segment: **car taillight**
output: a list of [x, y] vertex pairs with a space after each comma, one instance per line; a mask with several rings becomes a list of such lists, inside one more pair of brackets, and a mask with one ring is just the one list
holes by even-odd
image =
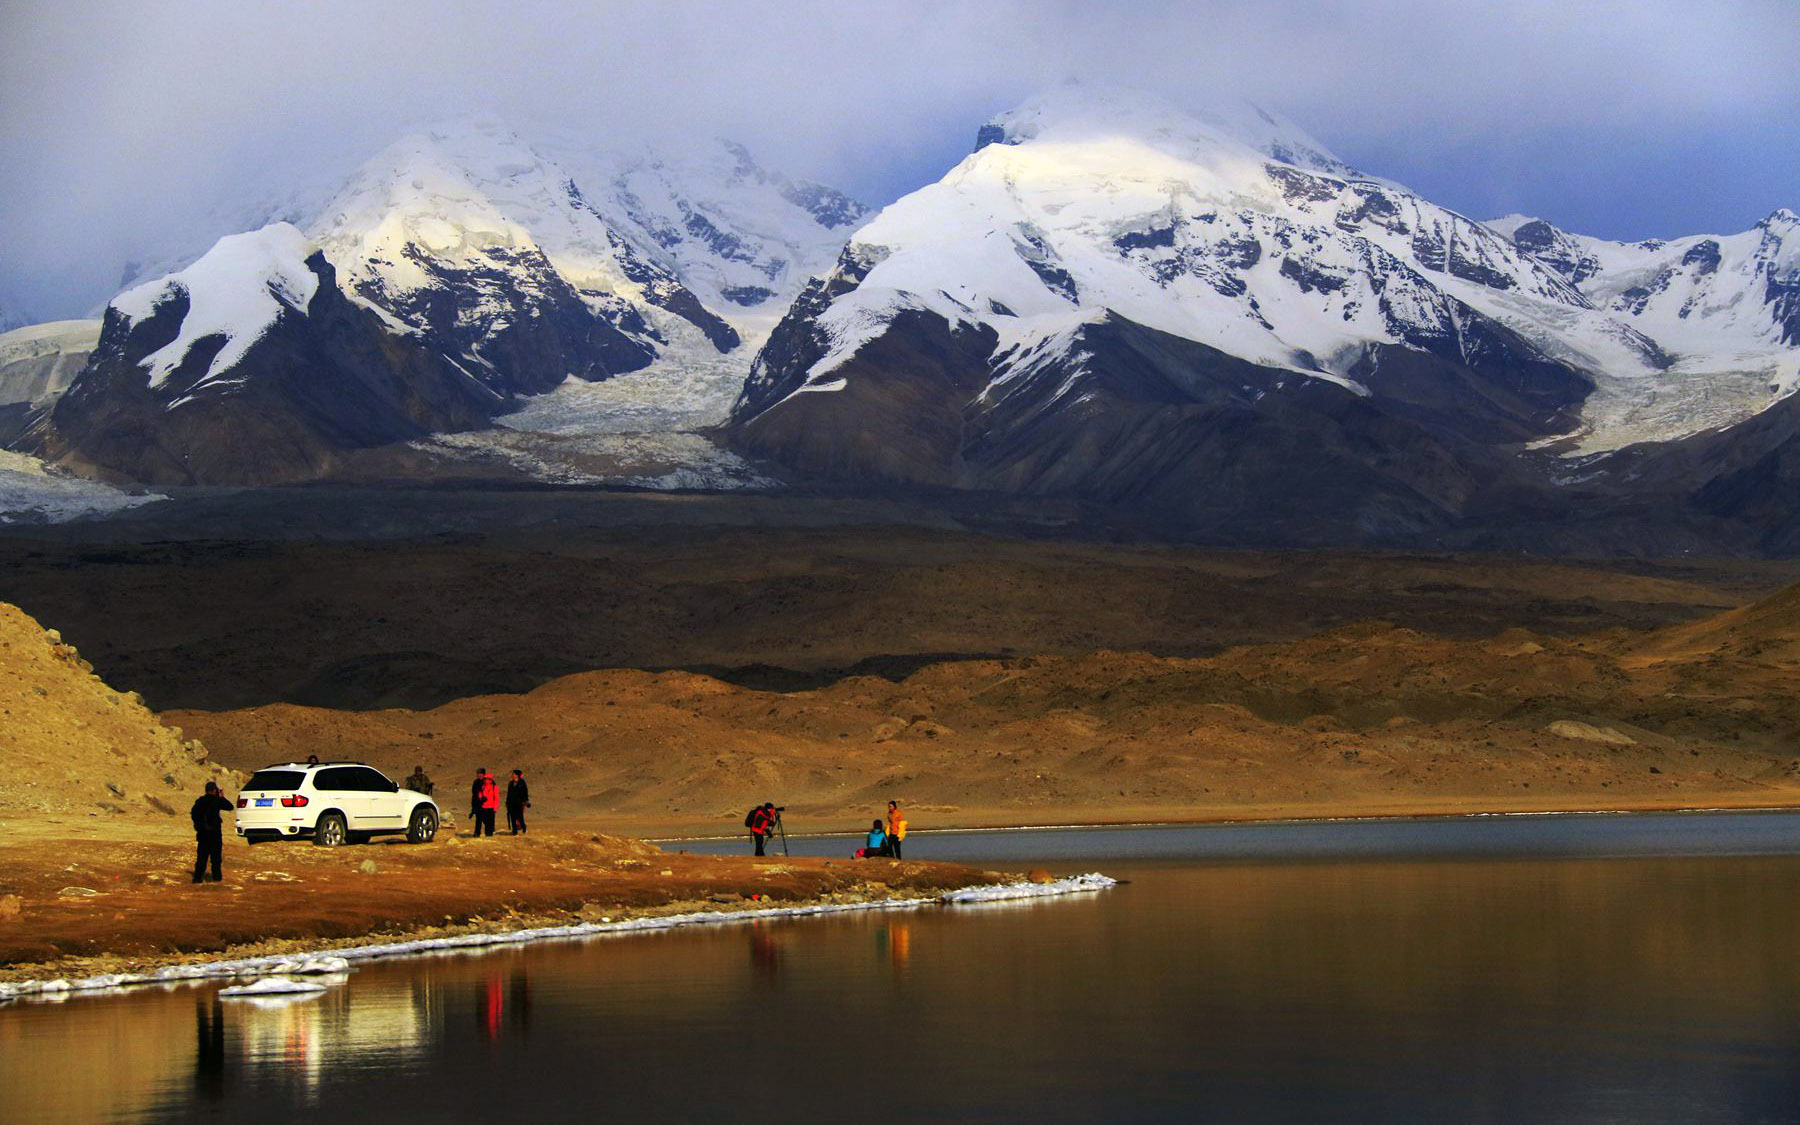
[[246, 798], [240, 796], [236, 802], [236, 808], [246, 808], [248, 803]]
[[307, 796], [296, 794], [295, 795], [287, 796], [281, 798], [281, 804], [284, 807], [295, 808], [303, 808], [307, 806], [309, 802]]

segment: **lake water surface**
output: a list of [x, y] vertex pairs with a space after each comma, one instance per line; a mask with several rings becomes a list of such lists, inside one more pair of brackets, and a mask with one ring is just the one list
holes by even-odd
[[[1113, 874], [1131, 882], [1102, 894], [1028, 903], [735, 925], [369, 964], [321, 997], [284, 1003], [219, 1000], [212, 985], [0, 1008], [0, 1117], [16, 1121], [386, 1119], [835, 1121], [1032, 1120], [1800, 1121], [1800, 814], [1693, 814], [915, 835], [907, 856]], [[790, 842], [837, 856], [848, 840]]]

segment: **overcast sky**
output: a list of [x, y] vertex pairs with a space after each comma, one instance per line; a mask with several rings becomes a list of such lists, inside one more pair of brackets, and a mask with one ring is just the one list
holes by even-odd
[[1438, 202], [1478, 218], [1525, 210], [1587, 234], [1631, 238], [1742, 230], [1780, 205], [1800, 209], [1800, 10], [1798, 0], [1508, 0], [1500, 4], [1415, 0], [1176, 0], [775, 3], [328, 0], [104, 3], [73, 0], [0, 0], [0, 305], [41, 318], [79, 314], [109, 297], [125, 260], [146, 258], [182, 239], [229, 232], [231, 202], [272, 195], [288, 181], [334, 179], [412, 127], [461, 112], [494, 111], [524, 132], [546, 122], [626, 142], [678, 130], [740, 137], [769, 165], [831, 183], [878, 205], [935, 178], [966, 152], [982, 119], [1066, 78], [1139, 85], [1190, 106], [1231, 91], [1283, 110], [1350, 162], [1407, 183]]

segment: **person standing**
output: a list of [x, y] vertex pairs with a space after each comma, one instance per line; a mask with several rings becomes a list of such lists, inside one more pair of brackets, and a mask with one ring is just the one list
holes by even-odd
[[893, 858], [897, 860], [902, 858], [902, 845], [907, 829], [907, 820], [895, 801], [889, 800], [886, 821], [886, 838]]
[[422, 765], [416, 765], [412, 775], [406, 779], [405, 784], [408, 789], [429, 796], [433, 791], [434, 785], [429, 777], [425, 772]]
[[474, 822], [473, 836], [479, 837], [485, 834], [490, 837], [494, 834], [497, 809], [499, 805], [498, 783], [484, 767], [477, 771], [471, 792], [471, 816]]
[[234, 808], [233, 803], [222, 795], [217, 784], [209, 780], [206, 784], [204, 794], [194, 802], [190, 814], [196, 836], [197, 850], [192, 876], [192, 883], [202, 883], [205, 870], [210, 864], [211, 881], [217, 882], [222, 880], [222, 827], [221, 814]]
[[506, 790], [506, 803], [509, 827], [512, 835], [527, 831], [524, 810], [530, 806], [529, 789], [520, 769], [514, 769]]
[[775, 831], [776, 811], [772, 802], [767, 802], [763, 805], [752, 809], [745, 820], [752, 834], [755, 856], [764, 856], [767, 838]]

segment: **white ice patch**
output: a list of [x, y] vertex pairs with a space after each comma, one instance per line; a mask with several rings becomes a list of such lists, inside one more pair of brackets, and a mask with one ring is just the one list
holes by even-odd
[[943, 901], [952, 904], [986, 903], [1038, 898], [1104, 890], [1118, 885], [1115, 879], [1099, 873], [1090, 873], [1056, 880], [1043, 884], [1026, 883], [984, 887], [973, 887], [947, 893]]
[[411, 447], [438, 457], [451, 464], [464, 463], [476, 474], [497, 471], [547, 483], [653, 489], [714, 491], [777, 488], [780, 483], [764, 476], [749, 462], [705, 436], [680, 432], [560, 434], [492, 429], [434, 436], [411, 443]]
[[167, 498], [155, 493], [130, 493], [105, 484], [60, 474], [36, 458], [22, 453], [0, 451], [0, 524], [21, 523], [51, 523], [109, 514]]
[[253, 232], [223, 237], [197, 262], [183, 270], [125, 292], [113, 300], [112, 307], [133, 322], [151, 317], [159, 306], [183, 293], [190, 304], [175, 340], [142, 360], [150, 375], [149, 386], [158, 388], [184, 360], [196, 342], [220, 335], [226, 340], [195, 387], [231, 369], [275, 322], [285, 308], [305, 312], [317, 290], [318, 278], [305, 263], [315, 249], [306, 236], [289, 223], [279, 222]]
[[1102, 874], [1086, 874], [1041, 884], [1019, 883], [951, 891], [929, 898], [897, 898], [868, 902], [818, 904], [737, 911], [707, 911], [623, 920], [371, 944], [287, 957], [268, 956], [174, 965], [143, 974], [115, 974], [78, 980], [0, 982], [0, 1003], [24, 999], [56, 999], [72, 994], [92, 994], [131, 985], [176, 983], [263, 976], [294, 960], [341, 962], [347, 970], [359, 962], [392, 957], [477, 951], [547, 940], [619, 936], [704, 925], [749, 924], [768, 920], [1012, 901], [1100, 891], [1117, 885], [1117, 881]]
[[221, 998], [249, 998], [295, 994], [317, 994], [327, 991], [327, 987], [314, 981], [296, 980], [287, 976], [278, 975], [261, 978], [245, 985], [229, 986], [218, 990]]

